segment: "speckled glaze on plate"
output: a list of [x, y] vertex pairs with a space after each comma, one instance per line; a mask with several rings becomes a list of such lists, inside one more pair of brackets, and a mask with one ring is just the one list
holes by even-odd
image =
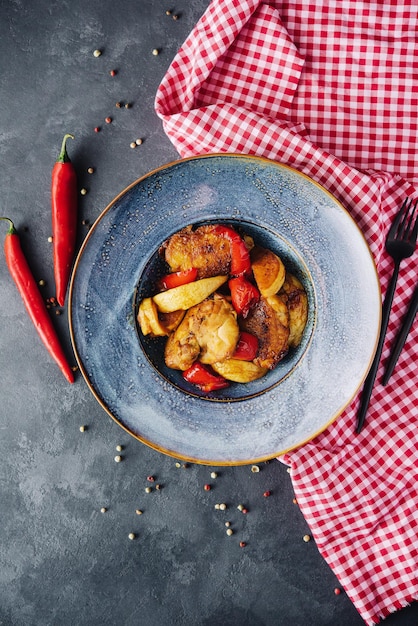
[[[365, 378], [375, 351], [380, 324], [380, 290], [375, 266], [368, 247], [359, 229], [344, 208], [323, 188], [304, 175], [288, 167], [260, 157], [222, 154], [183, 159], [157, 169], [135, 182], [115, 198], [99, 217], [86, 237], [75, 264], [69, 295], [69, 317], [71, 338], [80, 369], [90, 389], [103, 408], [122, 428], [147, 445], [176, 458], [215, 465], [235, 465], [267, 460], [306, 442], [324, 430], [343, 410], [352, 399]], [[188, 224], [199, 224], [207, 222], [229, 223], [252, 232], [259, 243], [268, 245], [282, 254], [308, 290], [310, 313], [302, 344], [266, 381], [250, 383], [243, 396], [238, 384], [209, 400], [181, 389], [155, 366], [139, 340], [135, 320], [135, 306], [156, 252], [165, 239]]]

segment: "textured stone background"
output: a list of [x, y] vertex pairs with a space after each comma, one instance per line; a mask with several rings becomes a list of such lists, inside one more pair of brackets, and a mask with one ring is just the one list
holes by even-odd
[[[73, 387], [68, 385], [41, 345], [2, 260], [0, 264], [0, 487], [0, 625], [5, 626], [86, 625], [203, 626], [359, 626], [363, 623], [345, 594], [335, 595], [336, 579], [318, 553], [314, 541], [302, 541], [309, 530], [294, 500], [287, 469], [275, 460], [261, 466], [257, 474], [249, 467], [215, 468], [195, 465], [176, 467], [176, 460], [152, 451], [125, 433], [99, 406], [79, 374]], [[69, 3], [44, 0], [0, 0], [0, 213], [11, 217], [22, 234], [22, 244], [37, 278], [46, 280], [45, 296], [53, 296], [50, 233], [50, 173], [64, 133], [73, 132], [77, 138], [67, 146], [86, 196], [80, 197], [80, 243], [87, 230], [81, 220], [93, 221], [118, 193], [147, 171], [178, 158], [152, 108], [156, 89], [175, 53], [208, 4], [208, 0], [182, 0], [174, 6], [157, 0], [73, 0]], [[388, 618], [385, 625], [418, 625], [417, 605]], [[70, 356], [71, 352], [66, 312], [53, 319]], [[148, 475], [153, 475], [162, 488], [145, 494]], [[122, 463], [114, 463], [117, 444], [123, 446]], [[141, 136], [143, 144], [132, 151], [129, 143]], [[116, 109], [116, 101], [130, 102], [132, 107]], [[227, 537], [225, 522], [230, 521], [235, 534]], [[219, 501], [228, 504], [225, 511], [214, 510]], [[241, 503], [249, 508], [245, 516], [236, 507]], [[98, 59], [92, 55], [96, 48], [104, 52]], [[180, 19], [165, 15], [170, 8]], [[93, 176], [86, 173], [89, 166], [96, 168]], [[203, 489], [205, 482], [212, 485], [210, 492]], [[133, 542], [127, 536], [132, 532], [138, 536]], [[262, 497], [265, 490], [272, 490], [269, 498]], [[83, 434], [78, 427], [88, 425]]]

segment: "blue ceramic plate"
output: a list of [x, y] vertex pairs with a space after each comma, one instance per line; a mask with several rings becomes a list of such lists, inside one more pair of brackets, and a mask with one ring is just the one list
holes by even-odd
[[[352, 399], [365, 378], [375, 351], [380, 323], [380, 291], [375, 265], [363, 236], [345, 209], [325, 189], [295, 170], [264, 158], [227, 154], [203, 156], [176, 161], [154, 171], [130, 185], [101, 214], [86, 238], [76, 261], [70, 287], [69, 304], [70, 333], [79, 367], [91, 391], [106, 412], [130, 434], [157, 450], [181, 459], [216, 465], [246, 464], [269, 459], [300, 445], [322, 432], [343, 410]], [[157, 250], [170, 235], [190, 224], [197, 225], [222, 222], [254, 237], [255, 242], [276, 252], [303, 284], [308, 295], [309, 315], [302, 342], [279, 363], [278, 367], [261, 379], [247, 384], [233, 384], [228, 388], [205, 396], [186, 384], [179, 373], [166, 368], [162, 356], [163, 340], [144, 338], [135, 324], [138, 301], [152, 293], [156, 278], [164, 271]]]

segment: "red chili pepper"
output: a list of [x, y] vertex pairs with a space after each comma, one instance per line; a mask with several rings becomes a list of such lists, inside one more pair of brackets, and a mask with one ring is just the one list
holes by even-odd
[[234, 353], [232, 358], [242, 360], [248, 361], [252, 361], [257, 355], [258, 351], [258, 339], [256, 336], [244, 331], [243, 330], [240, 334], [238, 342]]
[[60, 153], [52, 171], [51, 191], [54, 274], [57, 300], [60, 306], [64, 306], [65, 298], [75, 252], [77, 223], [77, 179], [75, 170], [66, 150], [66, 142], [68, 138], [74, 139], [73, 135], [67, 133], [63, 139]]
[[0, 219], [8, 221], [10, 225], [4, 244], [4, 248], [7, 266], [22, 298], [31, 319], [40, 337], [50, 354], [55, 360], [68, 382], [74, 383], [74, 374], [66, 359], [65, 355], [54, 327], [47, 308], [21, 248], [20, 239], [12, 221], [8, 218], [2, 217]]
[[159, 286], [163, 289], [167, 290], [178, 286], [192, 282], [196, 280], [198, 272], [197, 268], [190, 268], [190, 269], [182, 271], [170, 273], [162, 277], [159, 282]]
[[199, 361], [195, 361], [192, 366], [183, 372], [183, 377], [189, 382], [195, 385], [204, 392], [209, 392], [227, 387], [229, 386], [228, 381], [221, 376], [214, 373], [206, 366]]
[[245, 274], [249, 274], [251, 271], [251, 264], [249, 251], [244, 241], [235, 230], [230, 227], [220, 225], [216, 225], [215, 232], [229, 241], [231, 245], [231, 263], [230, 274], [234, 276], [239, 276]]
[[257, 303], [260, 297], [260, 294], [257, 288], [243, 276], [239, 276], [231, 279], [228, 281], [228, 285], [231, 292], [232, 304], [236, 312], [246, 318], [252, 306]]

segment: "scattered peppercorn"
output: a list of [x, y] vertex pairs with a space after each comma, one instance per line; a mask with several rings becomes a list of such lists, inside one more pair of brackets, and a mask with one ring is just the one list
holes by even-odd
[[98, 57], [100, 57], [102, 53], [101, 50], [98, 49], [94, 50], [93, 55], [93, 56], [97, 58]]
[[228, 528], [226, 532], [227, 535], [230, 536], [233, 534], [233, 530], [230, 528]]
[[142, 515], [143, 513], [143, 511], [139, 509], [136, 509], [135, 513], [138, 515]]
[[305, 542], [309, 542], [311, 539], [310, 535], [307, 534], [303, 536], [303, 541]]
[[80, 191], [80, 194], [84, 196], [85, 195], [87, 194], [87, 190], [86, 188], [82, 188]]
[[89, 174], [93, 174], [94, 173], [94, 169], [93, 167], [89, 167], [87, 170], [87, 171]]
[[175, 14], [172, 16], [172, 18], [175, 22], [176, 21], [179, 19], [179, 15]]
[[107, 508], [106, 507], [102, 507], [100, 510], [101, 513], [105, 513], [107, 512]]
[[135, 142], [131, 142], [130, 145], [131, 148], [133, 149], [137, 147], [136, 143]]
[[225, 527], [227, 527], [227, 528], [231, 526], [231, 522], [230, 521], [226, 521], [225, 523]]
[[166, 10], [166, 15], [169, 16], [173, 13], [172, 12], [171, 10]]
[[56, 309], [55, 312], [56, 315], [59, 316], [60, 316], [62, 312], [60, 311], [62, 310]]
[[152, 54], [155, 56], [158, 56], [159, 54], [159, 50], [155, 48], [152, 50]]
[[237, 507], [238, 510], [242, 512], [244, 508], [245, 507], [241, 504], [240, 503]]
[[297, 504], [297, 499], [295, 498], [293, 498], [292, 502], [295, 504]]
[[119, 444], [116, 446], [116, 450], [118, 451], [122, 451], [123, 450], [123, 446]]
[[88, 428], [84, 425], [83, 425], [79, 427], [80, 432], [85, 432], [87, 429]]
[[131, 541], [132, 540], [136, 539], [136, 537], [135, 533], [129, 533], [128, 537]]
[[227, 505], [225, 503], [221, 503], [219, 506], [220, 510], [224, 510], [223, 511], [227, 509]]
[[251, 468], [251, 472], [254, 473], [258, 473], [260, 470], [259, 466], [255, 465], [254, 464]]
[[51, 243], [53, 242], [53, 237], [51, 236], [48, 237], [48, 242]]
[[39, 286], [42, 287], [46, 285], [46, 281], [42, 279], [41, 278], [38, 282]]
[[161, 490], [162, 488], [163, 487], [159, 484], [156, 484], [155, 486], [156, 490]]
[[178, 462], [175, 463], [176, 468], [180, 468], [181, 466], [182, 465]]
[[218, 474], [215, 472], [211, 472], [211, 478], [215, 479], [216, 478], [218, 477]]
[[117, 454], [114, 458], [115, 462], [116, 462], [118, 463], [122, 461], [122, 456], [118, 455]]
[[150, 493], [152, 492], [152, 488], [150, 487], [146, 487], [145, 490], [146, 493]]
[[143, 139], [139, 138], [135, 140], [135, 142], [137, 146], [142, 145], [143, 141]]

